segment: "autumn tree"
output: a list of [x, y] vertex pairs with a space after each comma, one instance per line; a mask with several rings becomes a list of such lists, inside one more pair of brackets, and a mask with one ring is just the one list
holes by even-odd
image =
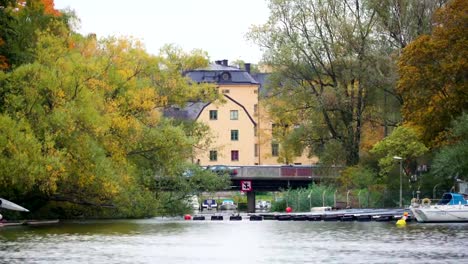
[[[157, 57], [147, 53], [139, 41], [125, 38], [110, 38], [99, 40], [94, 36], [82, 36], [69, 31], [66, 25], [53, 24], [53, 30], [38, 31], [32, 52], [34, 60], [0, 75], [1, 114], [2, 142], [2, 153], [0, 161], [6, 168], [17, 168], [0, 174], [0, 195], [34, 201], [39, 200], [50, 206], [57, 203], [64, 207], [64, 217], [73, 217], [72, 213], [79, 212], [85, 215], [101, 215], [108, 206], [115, 216], [127, 216], [140, 217], [154, 214], [164, 190], [157, 190], [155, 184], [158, 177], [169, 177], [181, 185], [170, 186], [175, 190], [186, 191], [181, 187], [184, 180], [177, 175], [191, 155], [191, 147], [201, 138], [197, 136], [188, 137], [187, 128], [162, 118], [161, 110], [171, 104], [183, 104], [189, 100], [217, 98], [218, 94], [212, 86], [191, 83], [181, 74], [184, 67], [195, 67], [208, 61], [202, 52], [195, 52], [194, 56], [166, 48]], [[26, 178], [24, 174], [28, 169], [30, 173]]]
[[51, 33], [54, 32], [58, 35], [61, 26], [66, 25], [73, 15], [71, 14], [63, 14], [54, 8], [54, 4], [53, 0], [28, 0], [26, 1], [4, 0], [0, 2], [0, 65], [5, 69], [18, 66], [24, 63], [28, 63], [33, 61], [33, 50], [35, 46], [37, 38], [36, 33], [48, 29]]
[[365, 120], [369, 98], [373, 93], [376, 80], [373, 77], [373, 71], [376, 67], [376, 58], [372, 53], [375, 43], [372, 33], [376, 12], [365, 8], [365, 1], [323, 1], [286, 0], [282, 1], [271, 1], [269, 5], [271, 13], [269, 20], [265, 25], [256, 27], [251, 31], [250, 36], [255, 42], [266, 49], [264, 56], [265, 63], [272, 66], [275, 71], [283, 76], [271, 85], [275, 90], [270, 93], [286, 100], [293, 98], [294, 104], [288, 104], [284, 111], [308, 111], [303, 124], [317, 136], [307, 138], [311, 149], [323, 148], [328, 142], [338, 142], [344, 151], [346, 164], [351, 165], [358, 163], [363, 124]]
[[434, 19], [435, 26], [431, 35], [425, 35], [420, 37], [405, 48], [399, 60], [399, 70], [400, 78], [398, 84], [398, 91], [404, 99], [404, 103], [402, 111], [406, 122], [421, 131], [424, 142], [432, 146], [444, 143], [446, 130], [452, 120], [461, 115], [468, 107], [468, 94], [466, 90], [468, 63], [466, 59], [468, 55], [468, 41], [466, 37], [468, 30], [468, 5], [466, 1], [460, 0], [455, 0], [450, 2], [436, 13]]

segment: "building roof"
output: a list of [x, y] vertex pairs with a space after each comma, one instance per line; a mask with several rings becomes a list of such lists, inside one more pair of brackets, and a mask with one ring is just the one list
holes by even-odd
[[259, 88], [259, 93], [260, 95], [264, 95], [265, 91], [265, 85], [267, 84], [270, 73], [254, 73], [256, 74], [251, 74], [252, 78], [260, 85]]
[[194, 81], [200, 83], [204, 82], [208, 83], [229, 84], [259, 84], [247, 71], [234, 67], [222, 64], [214, 63], [205, 68], [202, 68], [185, 72], [185, 75], [189, 77]]
[[184, 107], [183, 108], [177, 107], [172, 107], [165, 109], [163, 114], [165, 117], [178, 119], [191, 120], [196, 120], [205, 107], [211, 103], [199, 102], [195, 102], [193, 103], [189, 103]]

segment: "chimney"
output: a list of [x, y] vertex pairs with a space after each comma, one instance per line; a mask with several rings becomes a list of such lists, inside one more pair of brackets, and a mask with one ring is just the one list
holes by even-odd
[[222, 65], [224, 66], [228, 66], [228, 61], [229, 60], [225, 59], [223, 60], [222, 61]]
[[245, 70], [246, 72], [250, 74], [251, 68], [251, 63], [246, 63], [244, 64]]
[[220, 65], [222, 65], [222, 61], [221, 60], [217, 60], [216, 59], [215, 64]]

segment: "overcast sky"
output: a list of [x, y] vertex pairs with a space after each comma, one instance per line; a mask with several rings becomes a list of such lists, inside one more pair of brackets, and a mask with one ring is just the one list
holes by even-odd
[[96, 33], [98, 37], [115, 36], [132, 36], [143, 41], [149, 53], [156, 54], [164, 44], [175, 44], [187, 51], [195, 49], [202, 49], [207, 51], [211, 61], [225, 59], [232, 60], [241, 59], [247, 62], [258, 63], [262, 53], [259, 47], [247, 40], [245, 35], [253, 24], [259, 25], [265, 23], [269, 14], [266, 0], [130, 0], [55, 0], [56, 9], [70, 8], [74, 10], [81, 21], [79, 32], [83, 34]]

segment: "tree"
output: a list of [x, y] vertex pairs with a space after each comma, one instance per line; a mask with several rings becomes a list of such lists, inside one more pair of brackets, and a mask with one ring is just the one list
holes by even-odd
[[[15, 67], [9, 73], [0, 72], [0, 84], [2, 145], [0, 163], [6, 168], [17, 168], [10, 173], [0, 173], [0, 189], [2, 194], [19, 195], [26, 201], [42, 201], [41, 205], [65, 207], [63, 215], [72, 217], [73, 212], [79, 212], [85, 215], [104, 214], [105, 208], [110, 207], [114, 215], [123, 217], [153, 215], [159, 190], [155, 189], [156, 176], [172, 178], [176, 189], [183, 187], [178, 171], [191, 155], [191, 146], [201, 139], [199, 135], [189, 136], [185, 128], [163, 118], [160, 111], [172, 103], [181, 104], [200, 98], [214, 98], [218, 95], [213, 87], [188, 82], [182, 74], [182, 68], [208, 61], [199, 54], [180, 56], [174, 53], [170, 60], [166, 52], [154, 57], [146, 53], [139, 42], [131, 39], [108, 38], [99, 41], [93, 36], [84, 37], [69, 31], [67, 25], [54, 25], [54, 30], [39, 31], [32, 52], [34, 61]], [[23, 175], [26, 171], [31, 171], [27, 178]], [[182, 62], [182, 67], [175, 62]]]
[[468, 63], [466, 59], [468, 56], [466, 32], [468, 31], [468, 2], [461, 0], [454, 0], [437, 12], [434, 17], [435, 26], [431, 35], [425, 35], [420, 37], [405, 48], [399, 60], [398, 69], [400, 76], [398, 83], [398, 91], [404, 100], [404, 104], [402, 110], [405, 121], [416, 128], [421, 132], [423, 141], [431, 146], [443, 145], [445, 141], [446, 128], [451, 124], [449, 123], [468, 109], [468, 94], [466, 90]]
[[60, 36], [60, 30], [71, 18], [72, 14], [63, 14], [54, 8], [53, 0], [45, 0], [11, 1], [5, 0], [0, 2], [0, 40], [0, 61], [4, 60], [4, 66], [11, 67], [16, 67], [24, 63], [31, 63], [34, 59], [33, 52], [37, 39], [36, 33], [42, 31], [48, 30], [52, 33], [56, 33]]
[[375, 43], [372, 33], [376, 12], [365, 7], [365, 1], [327, 1], [283, 0], [270, 2], [271, 17], [265, 25], [254, 28], [250, 33], [250, 38], [267, 50], [264, 56], [265, 63], [272, 66], [275, 71], [282, 76], [277, 83], [272, 83], [272, 95], [280, 97], [289, 102], [287, 98], [295, 100], [295, 104], [287, 104], [285, 111], [301, 110], [307, 112], [305, 126], [316, 132], [317, 138], [308, 138], [311, 149], [319, 148], [331, 141], [340, 143], [346, 154], [346, 164], [351, 165], [358, 163], [363, 124], [366, 119], [366, 109], [376, 81], [373, 74], [377, 59], [374, 55]]
[[370, 152], [379, 156], [380, 175], [384, 175], [388, 174], [395, 164], [395, 156], [401, 157], [403, 159], [404, 171], [406, 175], [410, 175], [415, 169], [415, 163], [416, 159], [428, 151], [428, 149], [419, 139], [415, 131], [410, 127], [400, 126], [393, 131], [392, 134], [376, 144]]
[[466, 158], [468, 155], [468, 114], [464, 113], [454, 121], [448, 137], [449, 143], [437, 152], [434, 158], [432, 168], [432, 174], [433, 174], [440, 178], [468, 180], [468, 162]]
[[370, 0], [370, 7], [376, 11], [378, 15], [378, 23], [383, 38], [389, 43], [393, 50], [400, 50], [406, 47], [411, 42], [423, 34], [429, 34], [432, 30], [432, 17], [435, 11], [445, 5], [449, 0]]

